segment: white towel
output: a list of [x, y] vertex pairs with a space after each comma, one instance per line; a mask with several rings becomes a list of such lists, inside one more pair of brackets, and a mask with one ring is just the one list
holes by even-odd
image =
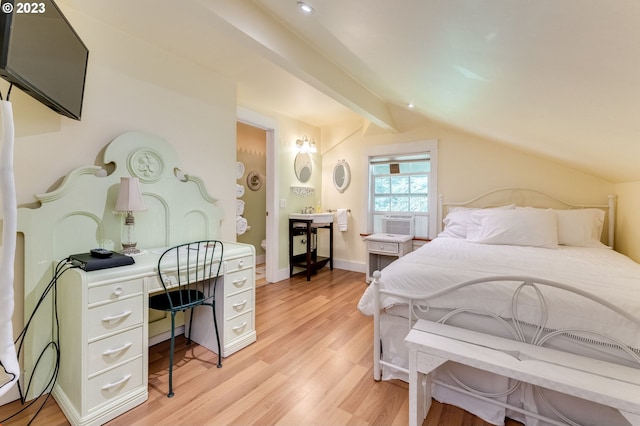
[[347, 226], [348, 218], [348, 213], [347, 209], [337, 209], [336, 212], [337, 226], [339, 231], [343, 232], [347, 231], [348, 225]]
[[243, 235], [248, 229], [248, 224], [246, 219], [241, 216], [237, 216], [236, 223], [236, 231], [237, 235]]

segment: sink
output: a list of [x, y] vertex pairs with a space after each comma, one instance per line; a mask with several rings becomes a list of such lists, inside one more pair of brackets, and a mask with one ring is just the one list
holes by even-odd
[[288, 215], [290, 219], [306, 220], [310, 220], [314, 223], [332, 223], [334, 219], [333, 213], [312, 213], [308, 214], [298, 213], [292, 213]]

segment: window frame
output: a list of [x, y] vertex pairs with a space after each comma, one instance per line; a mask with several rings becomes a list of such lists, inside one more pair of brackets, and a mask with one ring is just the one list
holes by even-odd
[[428, 189], [428, 231], [427, 235], [430, 239], [435, 238], [437, 234], [438, 208], [437, 181], [438, 171], [438, 139], [430, 139], [410, 142], [398, 143], [386, 145], [377, 145], [368, 147], [365, 152], [365, 159], [366, 163], [364, 169], [366, 171], [367, 195], [363, 211], [366, 211], [367, 219], [367, 233], [373, 233], [373, 213], [371, 209], [373, 193], [373, 182], [370, 167], [372, 159], [383, 157], [391, 157], [395, 156], [402, 157], [413, 155], [429, 154], [430, 167]]

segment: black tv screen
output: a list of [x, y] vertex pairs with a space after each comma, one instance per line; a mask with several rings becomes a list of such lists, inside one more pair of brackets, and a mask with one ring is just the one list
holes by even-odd
[[2, 0], [0, 15], [0, 76], [18, 87], [31, 96], [57, 112], [80, 121], [88, 56], [88, 50], [55, 3], [51, 0], [40, 0], [28, 3], [11, 0]]

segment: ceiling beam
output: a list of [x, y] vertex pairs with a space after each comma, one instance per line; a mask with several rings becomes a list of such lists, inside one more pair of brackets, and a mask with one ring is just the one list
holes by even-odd
[[251, 0], [200, 0], [204, 6], [247, 36], [261, 55], [303, 81], [377, 125], [394, 131], [398, 130], [395, 120], [388, 106], [385, 102], [291, 30], [283, 25], [271, 15], [260, 8]]

